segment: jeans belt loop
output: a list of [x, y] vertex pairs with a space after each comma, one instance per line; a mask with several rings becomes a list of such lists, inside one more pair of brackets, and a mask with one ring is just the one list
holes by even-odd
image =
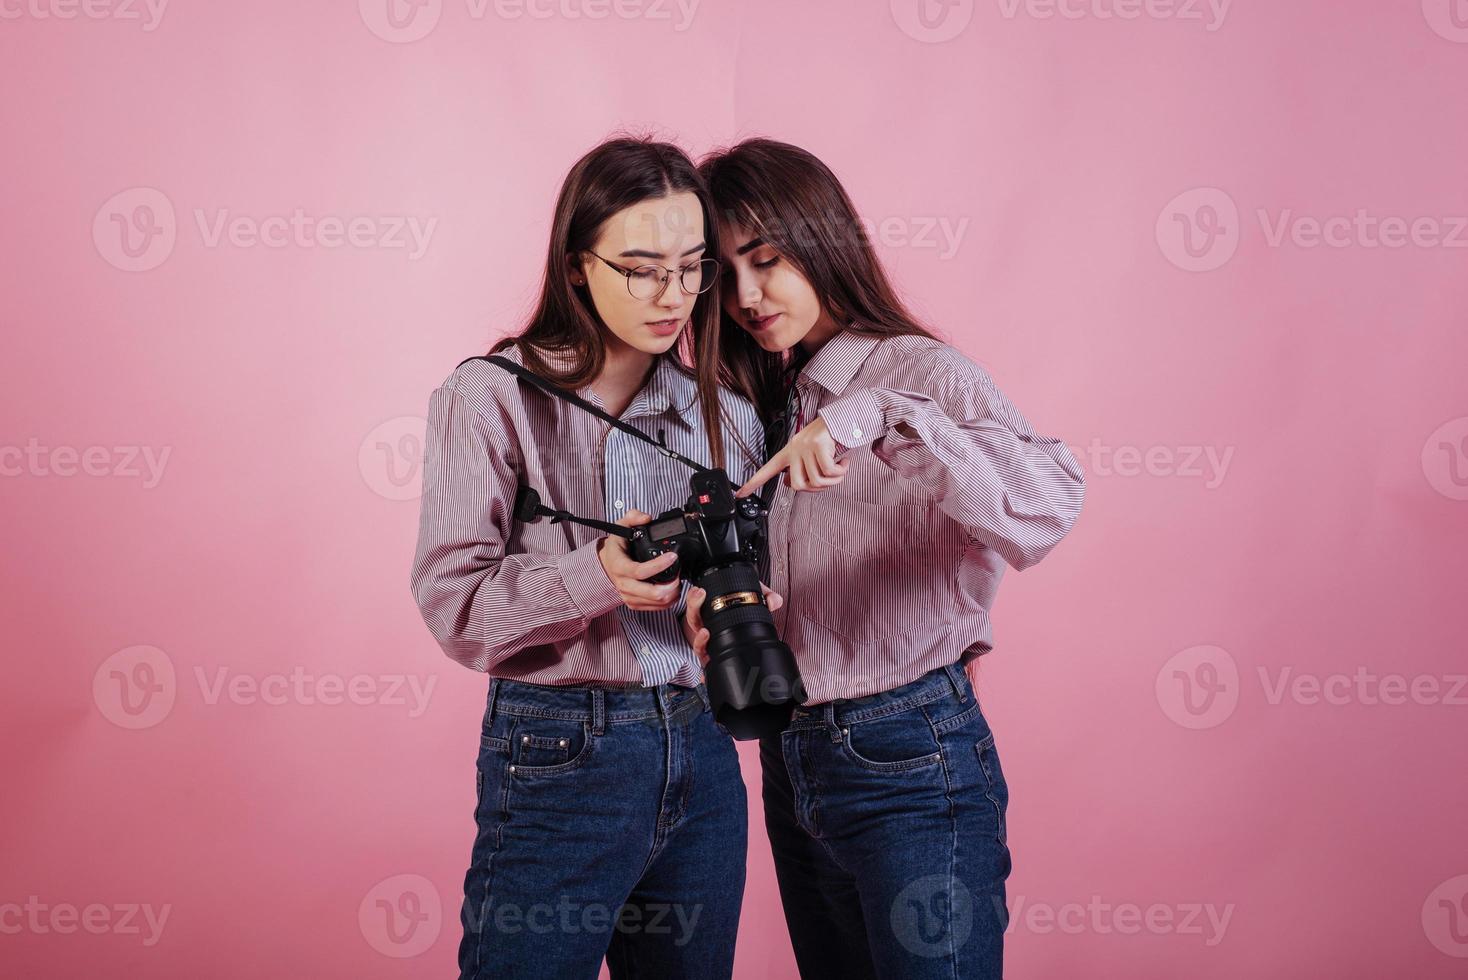
[[837, 724], [835, 712], [835, 701], [830, 701], [820, 707], [823, 720], [828, 727], [831, 741], [837, 743], [841, 742], [843, 737], [840, 729]]
[[596, 688], [591, 691], [592, 713], [592, 724], [591, 733], [595, 736], [600, 736], [604, 734], [606, 721], [605, 693], [601, 688]]
[[954, 664], [949, 664], [943, 668], [954, 689], [957, 700], [961, 703], [967, 703], [967, 693], [965, 689], [964, 676], [960, 667]]
[[491, 677], [489, 680], [489, 689], [487, 697], [487, 705], [485, 723], [486, 728], [493, 724], [497, 695], [500, 682], [498, 678]]

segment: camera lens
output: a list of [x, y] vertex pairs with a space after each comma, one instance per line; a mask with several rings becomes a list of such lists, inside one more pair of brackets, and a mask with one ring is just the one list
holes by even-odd
[[754, 567], [749, 562], [736, 562], [707, 570], [696, 582], [707, 594], [701, 611], [705, 627], [709, 630], [707, 685], [716, 720], [737, 739], [751, 739], [776, 734], [786, 727], [799, 694], [799, 674], [791, 651], [779, 638]]

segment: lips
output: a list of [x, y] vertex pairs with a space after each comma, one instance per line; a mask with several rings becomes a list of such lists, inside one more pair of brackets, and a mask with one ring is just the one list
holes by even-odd
[[747, 321], [751, 330], [755, 332], [761, 331], [769, 327], [781, 314], [777, 313], [762, 317], [751, 317]]
[[650, 322], [647, 325], [651, 331], [660, 336], [669, 336], [678, 332], [682, 325], [682, 320], [675, 318], [670, 319]]

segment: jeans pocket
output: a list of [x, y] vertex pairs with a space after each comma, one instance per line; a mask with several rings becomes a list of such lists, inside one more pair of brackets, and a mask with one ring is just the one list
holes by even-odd
[[591, 751], [593, 742], [588, 722], [578, 720], [531, 717], [517, 717], [509, 732], [510, 773], [516, 776], [552, 775], [573, 770], [582, 766]]
[[858, 722], [841, 729], [842, 746], [847, 757], [861, 768], [874, 772], [892, 773], [908, 771], [938, 764], [943, 758], [931, 725], [921, 711], [913, 710], [885, 717]]

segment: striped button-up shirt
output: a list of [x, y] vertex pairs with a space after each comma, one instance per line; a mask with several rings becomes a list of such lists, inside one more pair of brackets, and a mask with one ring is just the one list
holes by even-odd
[[1085, 495], [1082, 470], [1061, 440], [1040, 436], [979, 367], [954, 348], [923, 335], [879, 338], [845, 329], [823, 345], [802, 369], [793, 387], [801, 426], [821, 415], [848, 466], [843, 482], [818, 493], [793, 492], [782, 484], [772, 497], [770, 586], [787, 600], [774, 616], [782, 637], [795, 653], [809, 703], [864, 696], [898, 687], [933, 669], [991, 650], [990, 609], [1006, 563], [1020, 570], [1037, 562], [1072, 528]]
[[[600, 563], [597, 547], [605, 532], [547, 518], [526, 525], [512, 520], [517, 485], [524, 482], [540, 493], [543, 505], [593, 519], [615, 520], [634, 507], [654, 516], [687, 503], [691, 469], [577, 407], [537, 389], [487, 360], [472, 360], [458, 367], [431, 396], [426, 437], [420, 527], [410, 583], [424, 620], [446, 654], [463, 665], [503, 678], [550, 685], [590, 683], [612, 686], [694, 685], [702, 681], [702, 670], [679, 625], [687, 589], [671, 610], [634, 611], [624, 605]], [[656, 439], [662, 431], [670, 448], [707, 466], [712, 464], [695, 382], [665, 355], [620, 418]], [[752, 404], [722, 389], [726, 471], [737, 484], [751, 476], [759, 463], [744, 447], [762, 451], [764, 433]], [[576, 394], [602, 409], [606, 408], [589, 385]], [[505, 358], [523, 364], [518, 348], [502, 351]]]

